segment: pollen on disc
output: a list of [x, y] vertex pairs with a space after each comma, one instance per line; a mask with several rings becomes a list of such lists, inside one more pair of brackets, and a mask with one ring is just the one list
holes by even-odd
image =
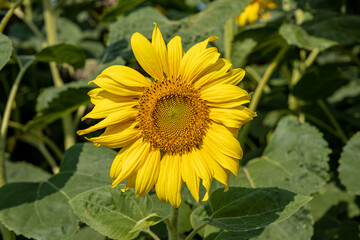
[[202, 145], [203, 138], [207, 131], [209, 124], [209, 108], [199, 96], [198, 91], [191, 86], [185, 86], [170, 80], [166, 80], [161, 82], [156, 82], [146, 90], [139, 100], [140, 105], [139, 114], [137, 118], [144, 139], [151, 143], [155, 147], [170, 153], [182, 153], [190, 151], [194, 148]]

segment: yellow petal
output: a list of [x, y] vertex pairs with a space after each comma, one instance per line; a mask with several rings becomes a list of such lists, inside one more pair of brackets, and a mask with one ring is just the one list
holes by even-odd
[[187, 154], [183, 154], [185, 155], [182, 155], [181, 168], [181, 172], [183, 181], [185, 182], [190, 192], [196, 201], [198, 204], [199, 202], [199, 189], [200, 179], [193, 168], [192, 164], [190, 159], [189, 159]]
[[229, 175], [230, 171], [226, 169], [223, 168], [214, 158], [208, 151], [205, 151], [204, 148], [201, 152], [201, 154], [206, 161], [207, 164], [212, 170], [214, 178], [218, 180], [218, 181], [226, 186], [226, 190], [228, 187], [228, 183]]
[[204, 151], [210, 153], [210, 154], [216, 162], [218, 162], [220, 166], [231, 171], [235, 175], [237, 176], [239, 165], [239, 160], [242, 156], [242, 150], [239, 143], [227, 129], [219, 124], [213, 123], [210, 127], [204, 139], [203, 146]]
[[[235, 102], [240, 105], [245, 103], [249, 103], [250, 101], [250, 95], [244, 90], [239, 87], [233, 85], [225, 84], [218, 84], [209, 87], [205, 89], [201, 90], [200, 95], [201, 98], [211, 103], [217, 103], [221, 104], [225, 102]], [[218, 105], [214, 104], [212, 105], [216, 106]]]
[[145, 141], [144, 143], [143, 139], [139, 139], [130, 147], [123, 152], [124, 156], [123, 157], [122, 163], [122, 167], [121, 171], [115, 180], [112, 185], [116, 186], [126, 179], [127, 178], [139, 170], [143, 165], [150, 151], [150, 143], [149, 143]]
[[160, 30], [155, 22], [154, 23], [155, 27], [154, 28], [152, 36], [152, 44], [157, 53], [160, 58], [163, 71], [168, 78], [170, 76], [168, 62], [168, 53], [166, 47], [165, 42], [161, 33]]
[[[205, 74], [217, 61], [220, 56], [220, 54], [215, 47], [211, 47], [202, 51], [198, 54], [191, 54], [186, 53], [180, 65], [180, 71], [182, 75], [181, 79], [185, 82], [188, 83], [192, 83], [194, 82]], [[191, 60], [187, 61], [187, 65], [183, 64], [182, 64], [185, 58], [186, 60], [187, 54]]]
[[105, 69], [97, 78], [105, 78], [107, 77], [113, 80], [122, 85], [130, 87], [145, 87], [150, 86], [151, 83], [141, 74], [137, 71], [129, 67], [120, 65], [114, 65]]
[[183, 183], [181, 173], [181, 160], [180, 156], [176, 155], [165, 154], [161, 161], [160, 166], [160, 171], [158, 181], [155, 186], [156, 192], [160, 200], [165, 202], [169, 202], [174, 208], [178, 208], [181, 202], [181, 188]]
[[[185, 78], [189, 78], [189, 74], [191, 73], [195, 70], [189, 71], [189, 69], [194, 69], [194, 65], [199, 62], [198, 59], [205, 56], [199, 54], [204, 51], [205, 51], [209, 41], [213, 41], [218, 39], [217, 37], [213, 36], [212, 36], [207, 39], [206, 40], [195, 45], [188, 50], [181, 61], [178, 75], [181, 75], [183, 80], [185, 81], [190, 80]], [[211, 54], [216, 56], [218, 54], [214, 51], [213, 47], [211, 50], [207, 51], [207, 55]], [[185, 74], [187, 76], [184, 78]]]
[[154, 48], [152, 44], [142, 35], [141, 34], [136, 32], [132, 35], [131, 40], [131, 44], [133, 52], [135, 56], [135, 57], [143, 69], [150, 75], [154, 78], [159, 80], [163, 80], [163, 71], [160, 57], [157, 52]]
[[245, 76], [245, 72], [243, 69], [239, 68], [235, 69], [234, 69], [229, 72], [221, 74], [218, 76], [208, 80], [204, 88], [212, 86], [218, 84], [228, 84], [235, 85], [239, 84], [244, 77]]
[[168, 50], [168, 55], [169, 73], [169, 77], [177, 80], [180, 64], [183, 57], [184, 53], [182, 46], [181, 39], [179, 36], [177, 36], [170, 40], [170, 41], [167, 46]]
[[138, 110], [133, 108], [123, 108], [115, 112], [114, 112], [108, 115], [105, 119], [94, 125], [86, 129], [77, 131], [78, 136], [79, 135], [83, 135], [100, 129], [107, 127], [111, 125], [129, 121], [134, 120], [138, 113]]
[[210, 112], [209, 117], [216, 122], [224, 124], [226, 127], [233, 128], [240, 128], [242, 125], [251, 120], [256, 116], [256, 113], [255, 113], [246, 107], [242, 106], [239, 106], [235, 108], [210, 108]]
[[85, 138], [88, 140], [93, 142], [98, 146], [105, 146], [111, 148], [120, 148], [131, 144], [137, 140], [141, 137], [141, 132], [142, 131], [137, 128], [133, 127], [138, 123], [127, 122], [129, 123], [122, 124], [118, 124], [107, 127], [104, 133], [98, 137], [89, 138]]
[[100, 76], [95, 79], [96, 80], [91, 81], [101, 88], [109, 92], [119, 96], [129, 97], [130, 96], [135, 97], [139, 95], [143, 92], [143, 88], [137, 87], [130, 87], [123, 85], [112, 79], [104, 75]]
[[194, 87], [197, 89], [201, 88], [209, 82], [211, 83], [212, 81], [212, 79], [216, 79], [224, 75], [228, 71], [232, 64], [231, 62], [223, 58], [221, 58], [217, 60], [217, 61], [207, 72], [194, 83]]
[[136, 173], [132, 174], [132, 175], [128, 177], [125, 187], [120, 191], [124, 192], [135, 187], [135, 182], [137, 178], [137, 173]]
[[112, 163], [110, 171], [110, 177], [113, 182], [117, 177], [121, 171], [122, 167], [122, 162], [124, 154], [123, 154], [124, 152], [127, 148], [124, 147], [118, 152]]
[[100, 101], [97, 102], [97, 103], [91, 111], [83, 117], [80, 119], [83, 121], [88, 118], [97, 119], [105, 118], [109, 115], [113, 113], [117, 112], [123, 108], [131, 108], [137, 105], [138, 105], [138, 101], [134, 99], [128, 98], [125, 101], [121, 102], [114, 102], [109, 99], [104, 99]]
[[138, 170], [138, 172], [135, 184], [135, 189], [136, 197], [140, 197], [145, 195], [153, 188], [156, 183], [158, 179], [160, 168], [160, 150], [156, 150], [152, 149], [144, 162], [143, 166]]
[[186, 153], [186, 156], [187, 154], [190, 162], [191, 162], [194, 169], [197, 175], [202, 179], [202, 183], [206, 190], [206, 193], [202, 201], [206, 201], [208, 199], [208, 195], [210, 190], [213, 174], [214, 175], [213, 169], [209, 167], [206, 161], [200, 151], [202, 150], [193, 149], [190, 153]]

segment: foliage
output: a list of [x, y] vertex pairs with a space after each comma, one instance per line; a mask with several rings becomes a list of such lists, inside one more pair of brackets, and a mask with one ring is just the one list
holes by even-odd
[[[0, 228], [4, 239], [100, 239], [166, 239], [173, 214], [169, 204], [161, 202], [153, 192], [137, 199], [133, 191], [122, 192], [120, 187], [112, 188], [108, 173], [116, 151], [102, 147], [95, 147], [73, 133], [95, 123], [94, 120], [79, 121], [92, 108], [87, 93], [95, 86], [87, 83], [106, 67], [115, 64], [128, 65], [142, 72], [131, 51], [130, 38], [134, 32], [139, 32], [150, 39], [156, 21], [167, 42], [176, 35], [181, 36], [185, 51], [194, 44], [215, 34], [220, 39], [211, 43], [236, 66], [246, 69], [246, 77], [239, 85], [253, 95], [250, 107], [259, 115], [240, 130], [238, 138], [244, 150], [244, 157], [237, 176], [229, 176], [229, 191], [224, 192], [224, 185], [213, 181], [209, 201], [196, 203], [185, 185], [182, 191], [182, 202], [179, 209], [179, 238], [209, 239], [291, 239], [295, 240], [320, 239], [359, 239], [360, 147], [360, 39], [360, 12], [356, 1], [293, 0], [275, 1], [277, 7], [264, 14], [257, 22], [242, 27], [236, 26], [235, 19], [252, 0], [213, 0], [150, 0], [86, 1], [82, 0], [42, 1], [25, 1], [1, 1], [0, 48]], [[203, 196], [206, 192], [201, 186], [200, 192]]]

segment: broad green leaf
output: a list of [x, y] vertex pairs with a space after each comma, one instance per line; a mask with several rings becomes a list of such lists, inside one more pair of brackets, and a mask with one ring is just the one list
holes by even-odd
[[269, 143], [265, 149], [263, 156], [249, 161], [245, 166], [240, 168], [239, 180], [234, 180], [230, 179], [230, 186], [274, 187], [283, 188], [298, 193], [308, 195], [321, 191], [324, 187], [328, 178], [328, 163], [330, 150], [327, 143], [323, 138], [321, 133], [318, 130], [307, 123], [300, 123], [295, 117], [287, 116], [281, 119]]
[[297, 97], [306, 100], [314, 100], [322, 98], [325, 98], [330, 96], [343, 85], [345, 85], [349, 80], [343, 75], [338, 66], [330, 65], [325, 65], [323, 66], [318, 66], [310, 68], [306, 72], [299, 81], [293, 88], [293, 94]]
[[306, 205], [294, 214], [285, 220], [281, 222], [273, 224], [264, 228], [262, 232], [257, 236], [251, 239], [261, 240], [278, 239], [304, 240], [309, 240], [313, 234], [313, 220], [309, 212], [309, 207]]
[[83, 30], [80, 28], [81, 27], [69, 19], [64, 17], [57, 17], [56, 22], [57, 29], [58, 33], [58, 41], [63, 43], [72, 44], [81, 47], [83, 35]]
[[[222, 38], [224, 24], [229, 18], [234, 17], [241, 13], [250, 2], [250, 0], [239, 1], [227, 0], [219, 0], [210, 3], [201, 12], [182, 19], [177, 21], [171, 21], [154, 8], [149, 7], [141, 8], [124, 17], [120, 18], [114, 23], [110, 25], [109, 41], [109, 45], [114, 48], [118, 48], [120, 53], [131, 50], [129, 46], [131, 35], [136, 31], [142, 34], [149, 39], [151, 38], [154, 27], [153, 22], [157, 23], [166, 41], [168, 41], [177, 35], [181, 36], [183, 45], [185, 50], [196, 43], [204, 40], [212, 35], [215, 35]], [[223, 40], [221, 39], [218, 44], [221, 49]]]
[[36, 55], [36, 59], [41, 62], [51, 62], [53, 61], [59, 64], [63, 63], [67, 63], [74, 66], [76, 68], [81, 68], [84, 66], [85, 62], [85, 55], [81, 49], [74, 45], [62, 43], [47, 47], [43, 49]]
[[118, 1], [115, 7], [107, 9], [102, 13], [101, 17], [101, 21], [106, 22], [111, 22], [115, 21], [118, 17], [133, 9], [144, 1], [145, 0], [122, 0]]
[[338, 170], [339, 172], [339, 177], [342, 183], [346, 188], [348, 192], [359, 195], [360, 193], [360, 173], [359, 175], [360, 169], [360, 132], [357, 132], [347, 143], [343, 149], [340, 160], [340, 165]]
[[75, 234], [78, 230], [78, 218], [73, 212], [68, 202], [73, 197], [85, 191], [102, 186], [111, 184], [108, 174], [111, 163], [116, 154], [114, 151], [103, 147], [96, 147], [89, 143], [85, 144], [78, 144], [69, 149], [65, 154], [60, 168], [60, 172], [47, 180], [37, 183], [28, 182], [10, 183], [5, 185], [0, 188], [0, 220], [6, 227], [12, 230], [17, 234], [21, 234], [27, 237], [41, 240], [56, 239], [62, 240], [66, 239]]
[[337, 42], [329, 40], [323, 38], [315, 37], [310, 35], [300, 26], [293, 24], [285, 23], [280, 27], [279, 31], [280, 35], [286, 40], [288, 44], [293, 45], [294, 45], [300, 48], [304, 48], [309, 50], [318, 49], [322, 51], [335, 45], [337, 45]]
[[217, 190], [210, 196], [210, 204], [212, 212], [210, 217], [203, 220], [208, 223], [208, 224], [222, 229], [236, 231], [246, 231], [260, 229], [270, 224], [282, 221], [289, 217], [300, 209], [304, 205], [311, 200], [311, 197], [302, 195], [298, 195], [292, 192], [286, 190], [275, 188], [230, 188], [228, 192], [224, 192], [222, 188]]
[[26, 162], [18, 162], [6, 161], [5, 163], [6, 175], [7, 183], [20, 182], [31, 182], [46, 181], [51, 175], [51, 174], [38, 167]]
[[185, 46], [185, 50], [190, 46], [196, 43], [204, 40], [212, 35], [219, 37], [221, 39], [215, 44], [222, 50], [224, 41], [223, 36], [224, 26], [226, 22], [229, 18], [235, 17], [240, 14], [251, 1], [249, 0], [236, 1], [230, 0], [219, 0], [208, 4], [206, 8], [199, 13], [188, 17], [183, 19], [181, 23], [181, 28], [177, 30], [175, 35], [178, 35], [182, 37], [183, 43]]
[[360, 39], [360, 28], [357, 26], [360, 26], [360, 16], [356, 15], [337, 15], [339, 16], [334, 16], [323, 18], [324, 19], [308, 22], [306, 23], [304, 27], [309, 34], [313, 36], [334, 41], [342, 45], [348, 45], [356, 43], [359, 43]]
[[139, 234], [140, 230], [146, 228], [159, 222], [162, 218], [157, 216], [156, 214], [151, 214], [152, 206], [151, 198], [147, 195], [143, 197], [136, 198], [133, 190], [122, 192], [120, 187], [113, 188], [109, 187], [102, 187], [85, 192], [73, 198], [69, 202], [75, 212], [80, 218], [80, 219], [99, 232], [111, 238], [118, 239], [133, 239]]
[[279, 42], [283, 42], [281, 38], [277, 32], [277, 28], [266, 26], [265, 27], [246, 30], [241, 32], [237, 35], [235, 37], [232, 45], [231, 58], [234, 67], [243, 67], [246, 63], [248, 56], [260, 45], [265, 46], [269, 45], [272, 46], [276, 46]]
[[8, 37], [1, 33], [0, 34], [0, 70], [2, 69], [9, 60], [12, 53], [12, 49], [13, 49], [11, 41]]
[[341, 203], [346, 203], [348, 216], [351, 218], [360, 215], [360, 210], [356, 203], [356, 196], [349, 193], [340, 189], [333, 183], [329, 183], [326, 187], [324, 192], [314, 195], [314, 199], [310, 202], [311, 210], [311, 214], [316, 222], [323, 217], [329, 209]]
[[87, 226], [81, 228], [80, 229], [76, 234], [76, 235], [70, 238], [72, 240], [106, 240], [106, 237], [89, 227]]
[[69, 83], [59, 87], [50, 87], [45, 89], [38, 97], [36, 106], [37, 114], [34, 119], [27, 123], [26, 128], [28, 130], [37, 128], [41, 128], [67, 115], [76, 110], [79, 106], [91, 103], [87, 94], [94, 86], [89, 85], [84, 81], [78, 81], [76, 82]]

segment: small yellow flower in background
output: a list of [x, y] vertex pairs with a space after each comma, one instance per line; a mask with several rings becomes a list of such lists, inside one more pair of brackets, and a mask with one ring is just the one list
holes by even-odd
[[244, 12], [237, 16], [237, 21], [239, 25], [243, 27], [244, 26], [248, 23], [252, 23], [261, 18], [265, 17], [269, 17], [268, 14], [264, 13], [267, 10], [276, 8], [276, 4], [271, 1], [273, 0], [254, 0], [245, 8]]
[[166, 46], [159, 28], [155, 25], [151, 44], [141, 33], [134, 33], [131, 39], [131, 46], [137, 60], [144, 70], [153, 78], [152, 82], [135, 70], [125, 66], [117, 65], [106, 68], [93, 82], [99, 87], [88, 93], [95, 108], [82, 119], [91, 118], [104, 120], [86, 129], [78, 131], [79, 136], [104, 128], [105, 132], [98, 137], [88, 138], [97, 146], [106, 146], [112, 148], [121, 148], [111, 165], [110, 176], [114, 187], [127, 179], [124, 191], [135, 187], [136, 197], [145, 196], [154, 186], [159, 199], [176, 207], [180, 206], [182, 183], [186, 184], [195, 200], [199, 202], [199, 193], [200, 179], [207, 192], [202, 201], [207, 201], [212, 179], [216, 179], [227, 187], [230, 172], [237, 176], [239, 167], [239, 161], [243, 154], [240, 144], [234, 136], [242, 125], [253, 118], [257, 114], [242, 105], [250, 102], [250, 96], [246, 91], [236, 86], [243, 78], [245, 74], [244, 69], [237, 69], [227, 72], [232, 64], [227, 60], [221, 57], [216, 47], [207, 48], [208, 43], [217, 39], [214, 35], [193, 46], [184, 54], [180, 36], [174, 37]]

